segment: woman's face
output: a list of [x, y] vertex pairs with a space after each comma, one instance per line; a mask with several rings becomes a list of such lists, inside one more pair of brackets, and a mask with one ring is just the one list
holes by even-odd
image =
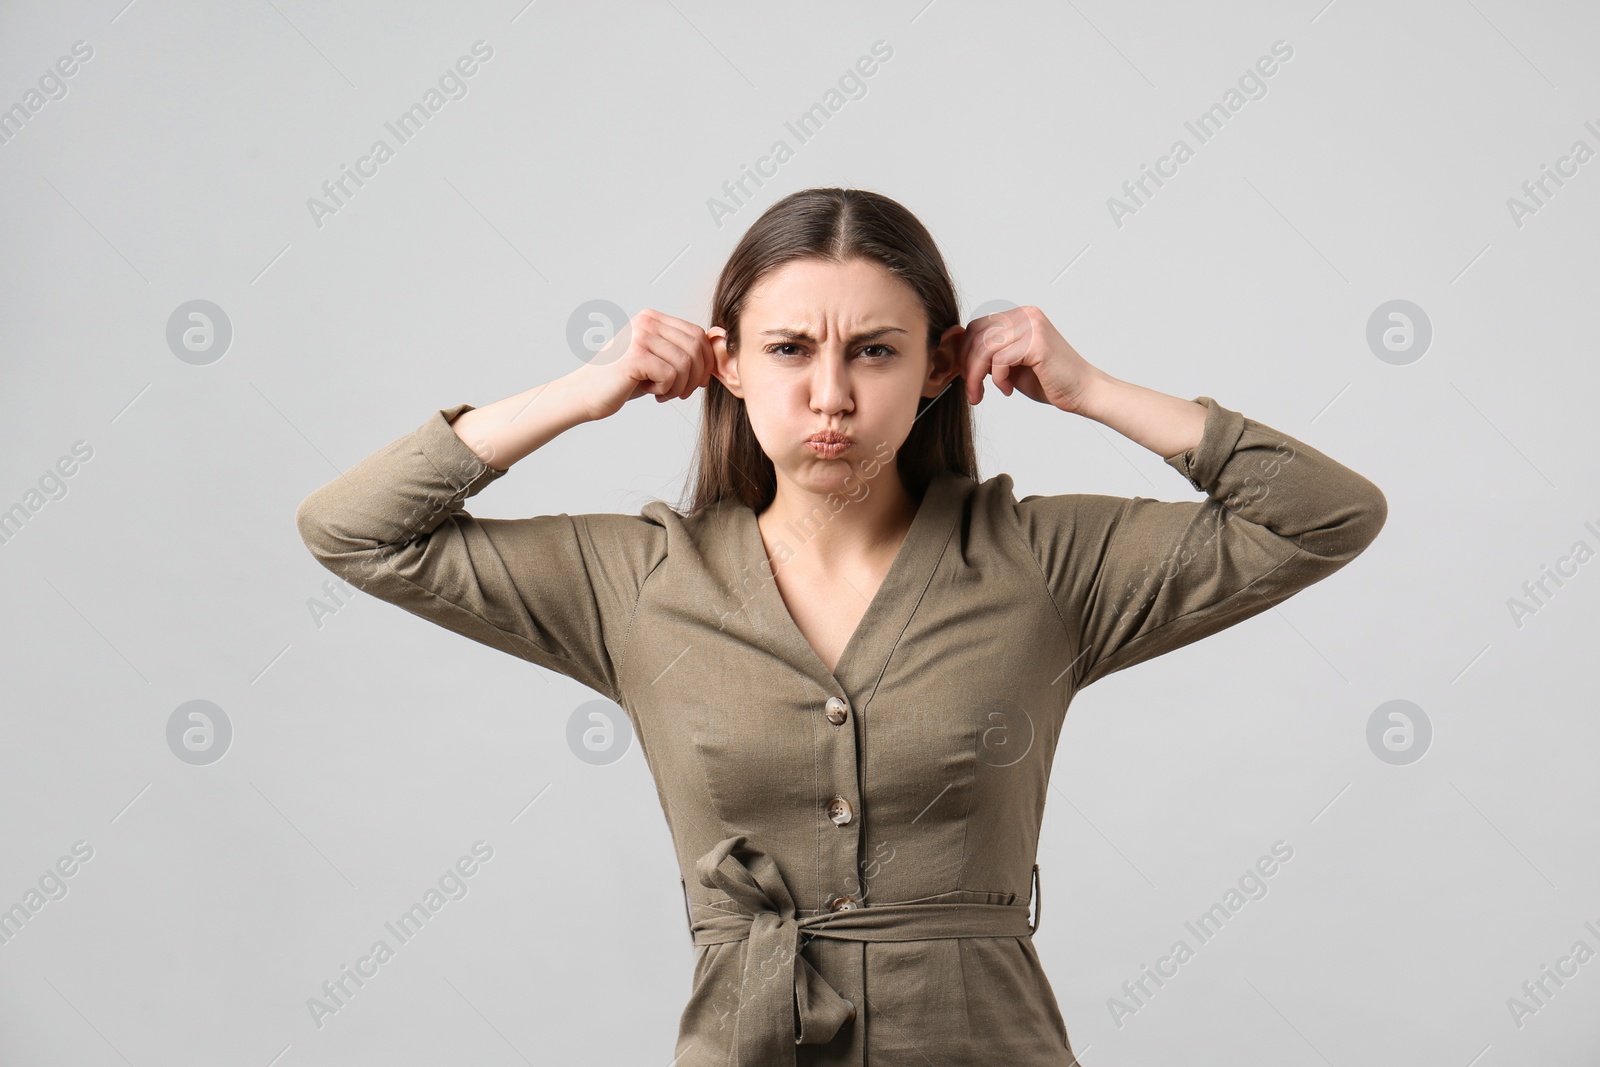
[[[963, 327], [951, 326], [933, 353], [928, 351], [926, 314], [911, 288], [875, 262], [857, 259], [841, 264], [804, 258], [775, 269], [750, 290], [740, 320], [739, 355], [729, 355], [721, 328], [710, 330], [718, 379], [743, 401], [754, 433], [781, 481], [809, 493], [857, 496], [876, 473], [896, 470], [895, 459], [913, 424], [919, 397], [935, 397], [960, 370], [956, 357]], [[817, 450], [806, 443], [813, 434], [835, 430], [850, 439], [841, 447]]]

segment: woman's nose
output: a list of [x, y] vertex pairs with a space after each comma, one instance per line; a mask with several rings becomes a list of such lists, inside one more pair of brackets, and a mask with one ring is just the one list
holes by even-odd
[[842, 356], [829, 355], [813, 363], [812, 398], [814, 406], [827, 410], [833, 410], [843, 407], [848, 399], [850, 387], [848, 369]]

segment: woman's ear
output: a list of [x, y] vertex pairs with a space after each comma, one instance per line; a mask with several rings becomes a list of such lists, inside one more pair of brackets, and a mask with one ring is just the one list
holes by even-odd
[[963, 355], [965, 346], [966, 330], [961, 324], [951, 325], [942, 335], [939, 342], [930, 355], [929, 375], [924, 385], [923, 395], [930, 398], [939, 394], [950, 381], [961, 375], [964, 369]]
[[735, 397], [743, 398], [738, 374], [737, 357], [729, 352], [727, 344], [727, 332], [723, 327], [714, 326], [705, 331], [711, 346], [714, 362], [712, 372]]

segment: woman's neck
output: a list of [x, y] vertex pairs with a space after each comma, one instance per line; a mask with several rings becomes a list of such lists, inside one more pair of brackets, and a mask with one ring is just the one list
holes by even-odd
[[802, 573], [825, 575], [865, 568], [876, 570], [895, 557], [917, 512], [920, 502], [907, 492], [895, 468], [884, 468], [870, 481], [857, 481], [853, 492], [816, 493], [797, 488], [780, 477], [773, 502], [758, 515], [758, 524], [774, 567], [797, 566]]

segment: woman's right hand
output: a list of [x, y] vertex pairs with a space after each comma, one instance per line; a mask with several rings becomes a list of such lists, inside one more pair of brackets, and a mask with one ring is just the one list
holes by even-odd
[[614, 415], [627, 401], [653, 393], [659, 403], [671, 398], [685, 399], [709, 383], [714, 362], [709, 336], [697, 324], [647, 308], [637, 314], [584, 366], [570, 376], [593, 419]]

